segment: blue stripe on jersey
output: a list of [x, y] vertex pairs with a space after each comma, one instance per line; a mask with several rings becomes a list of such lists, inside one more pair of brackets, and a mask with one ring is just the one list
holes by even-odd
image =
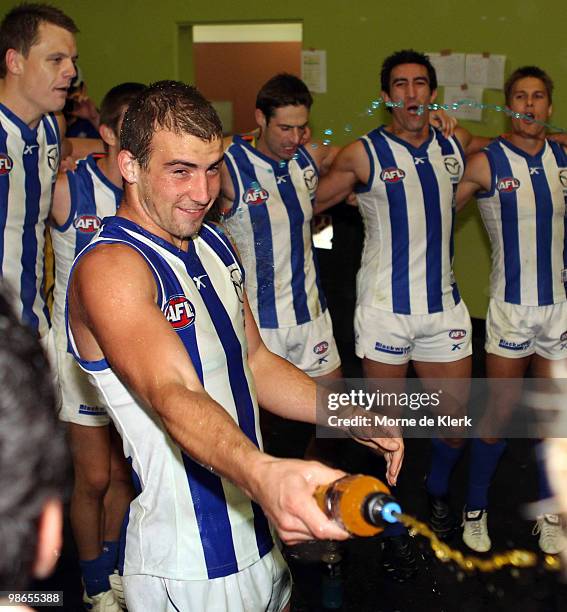
[[[536, 241], [537, 265], [538, 305], [542, 306], [554, 304], [552, 264], [552, 255], [551, 251], [552, 239], [553, 200], [543, 168], [541, 173], [529, 174], [535, 195], [536, 215]], [[541, 156], [538, 156], [538, 163], [541, 164]]]
[[[95, 186], [91, 175], [86, 168], [82, 174], [82, 184], [78, 195], [80, 200], [75, 203], [75, 208], [81, 215], [86, 214], [96, 216], [97, 213], [95, 195]], [[75, 253], [75, 257], [87, 246], [93, 237], [93, 234], [84, 232], [76, 231]]]
[[308, 322], [311, 318], [307, 302], [307, 294], [305, 290], [305, 270], [304, 266], [305, 256], [303, 237], [304, 214], [295, 189], [292, 183], [287, 166], [281, 170], [275, 172], [277, 187], [288, 214], [290, 230], [292, 279], [292, 290], [294, 309], [298, 325]]
[[39, 221], [41, 189], [41, 184], [39, 174], [39, 147], [36, 140], [26, 139], [26, 135], [22, 129], [21, 134], [24, 145], [23, 163], [25, 175], [25, 216], [22, 237], [22, 250], [21, 261], [22, 267], [20, 296], [22, 305], [22, 319], [35, 330], [38, 328], [39, 320], [33, 309], [37, 291], [36, 261], [38, 246], [36, 231], [36, 227]]
[[[563, 146], [548, 140], [548, 144], [551, 148], [556, 160], [557, 165], [560, 169], [567, 168], [567, 154]], [[565, 209], [564, 224], [564, 233], [563, 256], [563, 268], [567, 270], [567, 187], [564, 187], [565, 201], [566, 211]], [[567, 297], [567, 281], [564, 284], [566, 295]]]
[[[275, 271], [271, 225], [266, 203], [258, 205], [250, 205], [244, 203], [250, 215], [255, 245], [262, 245], [256, 252], [256, 277], [259, 326], [263, 328], [279, 328], [276, 308], [275, 285]], [[248, 178], [251, 183], [258, 182], [255, 170], [242, 147], [235, 147], [231, 150], [243, 181]]]
[[[395, 183], [385, 183], [385, 187], [388, 201], [391, 232], [391, 236], [396, 238], [391, 241], [392, 275], [391, 281], [392, 287], [392, 306], [393, 312], [401, 314], [411, 314], [409, 279], [409, 236], [408, 205], [403, 180]], [[368, 134], [375, 149], [380, 165], [383, 169], [397, 167], [393, 153], [386, 139], [380, 136], [380, 131], [376, 130]]]
[[[3, 269], [5, 230], [6, 226], [8, 211], [9, 181], [10, 172], [0, 173], [0, 276]], [[4, 153], [7, 157], [7, 132], [0, 123], [0, 152]], [[14, 165], [13, 160], [11, 160], [12, 168]], [[11, 163], [6, 160], [4, 163]]]
[[426, 278], [428, 305], [429, 314], [443, 311], [442, 292], [442, 273], [441, 269], [442, 257], [442, 218], [440, 204], [440, 196], [438, 182], [430, 161], [428, 159], [423, 163], [416, 164], [416, 168], [421, 184], [424, 201], [426, 224]]
[[[505, 296], [505, 302], [521, 304], [521, 286], [520, 253], [518, 225], [518, 205], [516, 191], [505, 192], [500, 191], [502, 233], [504, 250]], [[512, 171], [509, 161], [503, 151], [498, 147], [490, 150], [495, 153], [492, 158], [496, 175], [496, 187], [499, 179], [512, 177]]]

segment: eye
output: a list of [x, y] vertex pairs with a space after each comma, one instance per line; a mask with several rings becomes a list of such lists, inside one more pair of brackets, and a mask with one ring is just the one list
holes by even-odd
[[208, 169], [207, 172], [209, 175], [213, 175], [213, 176], [218, 174], [220, 170], [220, 166], [215, 166]]

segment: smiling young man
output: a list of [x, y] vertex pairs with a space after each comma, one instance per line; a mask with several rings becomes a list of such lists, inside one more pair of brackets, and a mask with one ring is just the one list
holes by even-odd
[[238, 249], [246, 272], [246, 286], [251, 306], [263, 339], [270, 350], [285, 358], [314, 378], [340, 378], [340, 359], [333, 333], [331, 320], [319, 276], [312, 238], [313, 201], [319, 175], [326, 172], [338, 149], [309, 142], [308, 123], [312, 97], [305, 84], [298, 78], [289, 74], [278, 74], [263, 85], [257, 95], [255, 115], [260, 134], [255, 138], [235, 136], [226, 151], [226, 162], [223, 169], [221, 204], [225, 226]]
[[75, 62], [77, 55], [74, 35], [78, 31], [73, 21], [57, 8], [39, 4], [22, 4], [6, 14], [0, 27], [0, 272], [14, 292], [20, 317], [44, 339], [49, 329], [49, 319], [43, 291], [45, 224], [49, 214], [53, 188], [61, 157], [61, 137], [54, 113], [63, 108], [69, 86], [75, 74]]
[[[473, 137], [464, 129], [456, 128], [454, 136], [446, 137], [430, 124], [429, 106], [437, 96], [437, 81], [435, 71], [427, 56], [412, 50], [401, 50], [384, 59], [381, 72], [382, 99], [400, 104], [391, 108], [391, 123], [374, 130], [343, 149], [336, 157], [328, 174], [320, 180], [315, 210], [319, 212], [341, 201], [355, 190], [365, 227], [365, 238], [360, 269], [357, 278], [357, 302], [355, 314], [356, 353], [362, 359], [365, 378], [394, 379], [391, 390], [402, 390], [410, 359], [420, 378], [467, 379], [471, 372], [471, 323], [467, 309], [460, 297], [452, 272], [453, 242], [454, 193], [464, 171], [465, 156], [487, 144], [489, 139]], [[427, 481], [432, 525], [439, 535], [448, 537], [455, 527], [445, 496], [450, 471], [461, 453], [460, 443], [434, 440], [432, 468]], [[385, 540], [386, 554], [403, 569], [399, 576], [412, 575], [415, 565], [407, 535], [400, 528], [397, 535]]]
[[[500, 137], [481, 152], [471, 158], [457, 193], [458, 206], [463, 206], [475, 194], [492, 247], [492, 269], [490, 283], [490, 301], [486, 324], [487, 376], [491, 378], [523, 378], [529, 366], [533, 376], [542, 378], [565, 377], [567, 373], [567, 232], [565, 222], [565, 205], [567, 194], [567, 155], [564, 147], [547, 139], [545, 123], [551, 118], [553, 83], [549, 76], [538, 67], [528, 66], [517, 69], [509, 78], [505, 86], [506, 104], [513, 113], [522, 115], [511, 119], [511, 132]], [[473, 441], [481, 448], [483, 457], [494, 456], [494, 460], [480, 469], [478, 465], [471, 465], [471, 475], [476, 485], [467, 499], [463, 539], [474, 550], [487, 551], [491, 546], [487, 525], [488, 487], [505, 443], [496, 439]], [[559, 518], [557, 514], [542, 514], [536, 522], [540, 548], [547, 553], [557, 553], [564, 545]], [[515, 401], [514, 393], [508, 398], [501, 390], [489, 400], [493, 409], [506, 413]], [[540, 500], [551, 496], [544, 469], [539, 462]]]
[[[273, 542], [267, 518], [271, 520], [283, 540], [291, 543], [316, 538], [345, 539], [349, 536], [319, 510], [313, 496], [317, 485], [330, 482], [343, 473], [314, 462], [279, 459], [263, 454], [257, 403], [283, 417], [314, 423], [316, 388], [311, 379], [288, 362], [265, 349], [243, 290], [243, 269], [229, 240], [204, 219], [220, 192], [223, 155], [222, 126], [213, 108], [195, 89], [179, 82], [164, 81], [151, 85], [130, 104], [123, 123], [118, 163], [125, 182], [125, 198], [116, 216], [108, 220], [75, 263], [68, 290], [68, 333], [79, 364], [87, 370], [107, 400], [109, 413], [123, 440], [124, 452], [131, 461], [138, 494], [131, 504], [125, 534], [123, 578], [127, 608], [131, 612], [172, 608], [182, 610], [287, 610], [291, 587], [287, 567]], [[386, 450], [388, 482], [395, 483], [404, 453], [401, 439], [381, 439], [369, 443]]]

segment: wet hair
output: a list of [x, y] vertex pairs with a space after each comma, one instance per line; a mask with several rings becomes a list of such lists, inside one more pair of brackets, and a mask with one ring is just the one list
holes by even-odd
[[431, 91], [436, 90], [438, 85], [435, 69], [431, 63], [428, 56], [412, 49], [407, 49], [393, 53], [385, 59], [382, 65], [380, 78], [382, 91], [390, 94], [390, 79], [392, 70], [399, 65], [406, 64], [418, 64], [426, 67]]
[[261, 110], [268, 122], [274, 114], [276, 109], [285, 106], [304, 106], [308, 109], [312, 107], [313, 99], [309, 90], [303, 81], [294, 75], [286, 73], [280, 73], [270, 79], [262, 86], [257, 95], [256, 102], [256, 108]]
[[6, 296], [6, 288], [0, 285], [0, 526], [0, 585], [9, 585], [13, 590], [24, 589], [29, 582], [37, 548], [38, 522], [47, 499], [62, 498], [68, 491], [70, 471], [64, 429], [57, 417], [52, 374], [46, 357], [35, 334], [18, 321]]
[[37, 43], [39, 26], [45, 22], [62, 28], [73, 34], [79, 31], [74, 21], [59, 9], [47, 4], [31, 4], [25, 3], [17, 6], [7, 13], [0, 24], [0, 78], [5, 78], [7, 73], [6, 54], [9, 49], [14, 49], [23, 55], [27, 57], [32, 46]]
[[118, 126], [123, 109], [129, 105], [146, 87], [144, 84], [133, 82], [127, 82], [118, 85], [110, 89], [103, 98], [100, 109], [100, 123], [108, 126], [116, 134], [118, 134]]
[[149, 85], [131, 102], [125, 114], [120, 134], [121, 148], [129, 151], [143, 168], [147, 168], [150, 158], [153, 135], [160, 130], [167, 130], [179, 134], [188, 134], [208, 142], [222, 138], [222, 124], [213, 106], [195, 87], [177, 81], [163, 80]]
[[525, 66], [517, 69], [509, 76], [504, 85], [504, 89], [506, 104], [509, 104], [512, 91], [514, 84], [519, 80], [528, 77], [536, 78], [542, 81], [545, 87], [550, 103], [552, 102], [552, 97], [554, 86], [554, 84], [550, 76], [541, 68], [534, 66]]

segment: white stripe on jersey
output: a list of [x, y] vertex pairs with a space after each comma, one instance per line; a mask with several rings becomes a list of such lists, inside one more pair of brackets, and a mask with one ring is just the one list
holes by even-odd
[[358, 201], [365, 228], [365, 238], [360, 269], [357, 276], [357, 303], [403, 314], [424, 314], [452, 309], [460, 300], [452, 275], [452, 239], [454, 188], [462, 176], [464, 168], [464, 159], [460, 148], [454, 139], [446, 139], [432, 129], [429, 141], [417, 149], [392, 135], [382, 127], [361, 138], [370, 160], [371, 174], [369, 184], [358, 189]]
[[32, 130], [8, 109], [0, 104], [0, 240], [3, 250], [0, 260], [0, 273], [12, 288], [17, 302], [17, 310], [24, 321], [39, 333], [40, 337], [44, 337], [50, 327], [43, 292], [45, 228], [51, 205], [53, 184], [56, 179], [59, 161], [58, 129], [54, 116], [48, 114], [42, 118], [36, 129]]
[[565, 251], [566, 239], [566, 213], [567, 179], [564, 186], [559, 178], [562, 171], [567, 178], [567, 166], [560, 165], [551, 147], [557, 147], [557, 154], [562, 163], [566, 163], [567, 157], [558, 145], [547, 143], [538, 155], [530, 156], [501, 137], [489, 145], [485, 151], [490, 163], [492, 185], [490, 193], [477, 193], [478, 206], [492, 246], [492, 268], [490, 278], [490, 293], [492, 298], [502, 301], [529, 306], [541, 306], [562, 302], [567, 299], [563, 275], [567, 259]]

